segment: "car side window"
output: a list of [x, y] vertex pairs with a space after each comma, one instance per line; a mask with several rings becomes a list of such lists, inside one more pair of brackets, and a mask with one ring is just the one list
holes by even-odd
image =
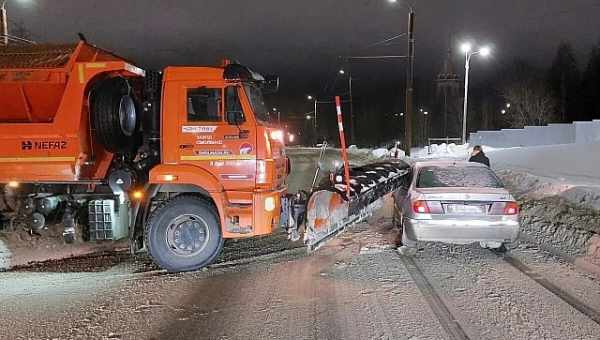
[[188, 89], [187, 94], [187, 114], [188, 122], [217, 122], [222, 120], [221, 110], [222, 94], [222, 88], [214, 88], [200, 87], [202, 88]]

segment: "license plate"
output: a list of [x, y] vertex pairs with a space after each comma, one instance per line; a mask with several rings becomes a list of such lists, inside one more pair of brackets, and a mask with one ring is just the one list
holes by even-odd
[[475, 205], [453, 204], [447, 204], [449, 205], [445, 205], [445, 210], [447, 214], [464, 214], [468, 215], [479, 214], [485, 214], [486, 212], [486, 206], [484, 205]]

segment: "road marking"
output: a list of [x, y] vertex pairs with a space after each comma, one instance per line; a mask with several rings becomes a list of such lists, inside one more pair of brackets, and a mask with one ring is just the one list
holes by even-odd
[[468, 340], [469, 338], [462, 327], [454, 317], [426, 277], [413, 258], [400, 255], [402, 261], [409, 272], [415, 283], [425, 299], [438, 319], [441, 325], [448, 334], [451, 339], [464, 340]]

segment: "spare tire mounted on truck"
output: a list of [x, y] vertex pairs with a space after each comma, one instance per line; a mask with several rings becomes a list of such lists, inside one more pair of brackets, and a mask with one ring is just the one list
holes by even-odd
[[109, 151], [115, 153], [129, 152], [135, 150], [139, 145], [141, 140], [139, 132], [139, 106], [134, 96], [132, 88], [127, 80], [123, 78], [118, 77], [107, 79], [101, 82], [93, 91], [91, 99], [91, 121], [94, 137]]

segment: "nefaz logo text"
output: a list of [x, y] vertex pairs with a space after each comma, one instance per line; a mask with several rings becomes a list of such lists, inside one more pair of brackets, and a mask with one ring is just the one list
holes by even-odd
[[67, 149], [67, 145], [68, 145], [67, 141], [34, 141], [28, 140], [21, 142], [21, 149], [24, 150], [63, 150]]

